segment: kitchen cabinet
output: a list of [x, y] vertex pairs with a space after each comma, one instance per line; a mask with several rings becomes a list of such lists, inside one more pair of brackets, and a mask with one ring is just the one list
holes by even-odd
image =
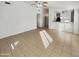
[[50, 29], [54, 29], [60, 31], [69, 32], [73, 32], [73, 23], [71, 22], [52, 22], [50, 26]]
[[73, 32], [73, 23], [69, 22], [71, 23], [65, 23], [64, 27], [65, 26], [64, 28], [66, 29], [63, 31], [68, 32]]

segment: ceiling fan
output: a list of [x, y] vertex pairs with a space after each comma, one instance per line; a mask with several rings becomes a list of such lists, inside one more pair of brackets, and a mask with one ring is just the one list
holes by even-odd
[[42, 5], [40, 1], [34, 1], [30, 4], [33, 6], [36, 6], [38, 8], [42, 6], [40, 5]]

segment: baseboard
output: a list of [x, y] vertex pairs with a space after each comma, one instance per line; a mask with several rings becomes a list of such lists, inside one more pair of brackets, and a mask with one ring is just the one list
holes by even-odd
[[12, 36], [20, 34], [24, 32], [26, 32], [37, 29], [38, 28], [35, 28], [31, 29], [23, 31], [17, 32], [12, 34], [8, 34], [4, 36], [0, 37], [0, 39], [6, 38]]

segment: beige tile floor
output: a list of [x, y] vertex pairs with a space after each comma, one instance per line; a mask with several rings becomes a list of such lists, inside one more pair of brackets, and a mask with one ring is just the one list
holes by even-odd
[[44, 57], [70, 57], [74, 56], [72, 57], [79, 56], [79, 36], [74, 34], [65, 32], [61, 32], [54, 30], [50, 30], [46, 29], [46, 30], [48, 33], [54, 40], [48, 47], [49, 48], [44, 48], [44, 46], [41, 38], [39, 34], [39, 31], [44, 29], [37, 29], [35, 30], [34, 30], [26, 32], [16, 35], [1, 39], [0, 40], [0, 56], [3, 57], [3, 56], [6, 57], [13, 57], [11, 56], [16, 57], [41, 57], [39, 56]]

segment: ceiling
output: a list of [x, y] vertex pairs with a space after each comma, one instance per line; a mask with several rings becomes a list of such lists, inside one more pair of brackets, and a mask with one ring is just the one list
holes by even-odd
[[66, 9], [70, 9], [79, 8], [79, 1], [48, 1], [48, 7], [51, 8], [55, 8]]
[[25, 1], [25, 2], [34, 6], [37, 6], [42, 5], [43, 2], [43, 6], [46, 7], [50, 8], [63, 9], [79, 9], [79, 1], [28, 1], [30, 2]]

